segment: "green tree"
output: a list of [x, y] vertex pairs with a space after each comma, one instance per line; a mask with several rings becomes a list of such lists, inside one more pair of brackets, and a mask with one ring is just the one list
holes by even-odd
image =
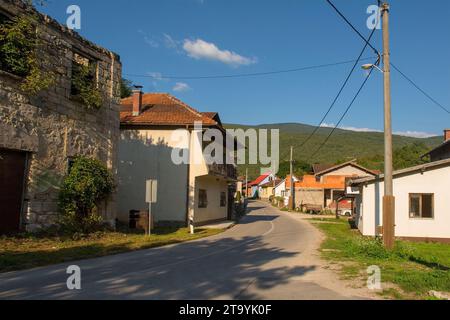
[[132, 89], [133, 85], [131, 81], [127, 79], [123, 78], [122, 77], [120, 84], [121, 99], [129, 97], [132, 95]]

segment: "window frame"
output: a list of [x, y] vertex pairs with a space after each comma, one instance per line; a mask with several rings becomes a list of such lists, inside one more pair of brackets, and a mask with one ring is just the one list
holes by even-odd
[[[205, 189], [199, 189], [198, 194], [198, 208], [207, 208], [208, 204], [207, 194], [207, 190]], [[204, 194], [204, 198], [202, 198], [202, 194]]]
[[83, 65], [82, 63], [78, 63], [76, 60], [76, 55], [80, 56], [82, 59], [86, 59], [88, 63], [88, 68], [92, 68], [93, 72], [92, 77], [92, 83], [93, 87], [98, 87], [99, 81], [98, 71], [99, 65], [99, 60], [96, 58], [88, 54], [81, 51], [82, 50], [73, 49], [73, 55], [71, 60], [71, 64], [70, 81], [71, 82], [70, 95], [71, 98], [75, 98], [77, 97], [79, 93], [74, 93], [73, 89], [74, 89], [73, 83], [74, 71], [76, 66], [79, 65]]
[[[435, 194], [433, 193], [409, 193], [408, 200], [408, 211], [409, 219], [414, 220], [434, 220], [435, 218]], [[423, 197], [424, 196], [431, 196], [431, 217], [423, 217], [422, 209]], [[419, 199], [419, 210], [420, 216], [412, 216], [412, 214], [411, 201], [413, 197], [418, 197]]]

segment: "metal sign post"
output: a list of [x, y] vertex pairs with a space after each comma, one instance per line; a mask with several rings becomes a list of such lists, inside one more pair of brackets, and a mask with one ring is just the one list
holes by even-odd
[[149, 206], [148, 225], [148, 235], [151, 235], [152, 217], [152, 203], [156, 203], [157, 201], [157, 180], [147, 180], [146, 183], [146, 202], [147, 202]]

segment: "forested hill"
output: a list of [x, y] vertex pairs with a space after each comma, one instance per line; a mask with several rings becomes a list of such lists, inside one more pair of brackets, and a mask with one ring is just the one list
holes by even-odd
[[[297, 123], [283, 123], [279, 124], [266, 124], [255, 126], [249, 126], [234, 124], [225, 124], [225, 128], [241, 128], [246, 129], [250, 128], [261, 129], [280, 129], [280, 160], [282, 169], [280, 175], [284, 174], [285, 161], [289, 160], [290, 146], [294, 146], [294, 158], [297, 162], [296, 171], [304, 171], [307, 166], [314, 163], [323, 163], [332, 164], [353, 159], [358, 159], [359, 164], [367, 166], [371, 169], [382, 169], [383, 165], [384, 139], [383, 133], [379, 132], [360, 132], [338, 129], [334, 133], [328, 142], [314, 158], [310, 158], [318, 146], [322, 144], [332, 129], [330, 128], [320, 128], [314, 136], [302, 147], [300, 147], [307, 138], [313, 131], [315, 127], [308, 125]], [[443, 142], [443, 137], [417, 138], [394, 135], [393, 142], [395, 153], [394, 166], [398, 169], [421, 163], [420, 156], [424, 153]], [[251, 178], [255, 176], [259, 173], [259, 166], [248, 166]], [[239, 166], [240, 173], [244, 172], [246, 166]]]

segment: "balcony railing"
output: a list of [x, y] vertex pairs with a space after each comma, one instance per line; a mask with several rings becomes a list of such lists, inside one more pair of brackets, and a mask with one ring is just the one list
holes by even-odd
[[231, 164], [219, 164], [215, 163], [213, 164], [209, 164], [208, 167], [209, 173], [212, 174], [220, 175], [228, 178], [235, 179], [237, 178], [237, 170], [235, 166]]

